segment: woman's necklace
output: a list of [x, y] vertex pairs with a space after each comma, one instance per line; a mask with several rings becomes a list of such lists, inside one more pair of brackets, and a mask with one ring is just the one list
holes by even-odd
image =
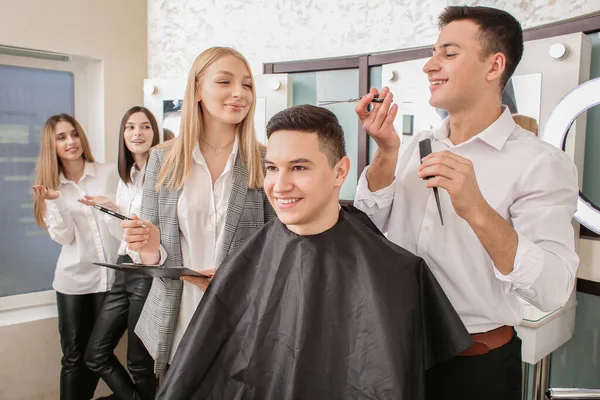
[[214, 155], [218, 155], [217, 156], [222, 154], [225, 148], [226, 148], [235, 142], [235, 139], [228, 144], [224, 146], [212, 146], [201, 137], [199, 139], [211, 148]]

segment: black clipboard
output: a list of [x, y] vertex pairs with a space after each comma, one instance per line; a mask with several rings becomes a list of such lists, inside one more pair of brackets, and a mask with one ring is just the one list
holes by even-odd
[[97, 263], [92, 263], [96, 265], [113, 269], [127, 272], [140, 274], [151, 277], [178, 279], [183, 276], [191, 276], [207, 278], [213, 278], [211, 277], [185, 267], [166, 267], [155, 265], [125, 263], [119, 264]]

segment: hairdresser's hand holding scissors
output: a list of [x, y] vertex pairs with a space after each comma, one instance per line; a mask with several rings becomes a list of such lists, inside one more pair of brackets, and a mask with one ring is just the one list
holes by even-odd
[[158, 264], [160, 260], [160, 230], [149, 221], [140, 220], [138, 216], [133, 214], [130, 220], [126, 220], [122, 221], [121, 226], [124, 230], [123, 240], [128, 244], [127, 249], [139, 252], [142, 263], [151, 265]]
[[448, 192], [453, 206], [457, 214], [468, 222], [473, 223], [479, 220], [481, 216], [490, 212], [491, 208], [484, 198], [479, 188], [472, 162], [467, 159], [448, 151], [443, 151], [430, 154], [423, 159], [423, 163], [419, 167], [418, 177], [422, 178], [432, 176], [426, 183], [427, 188], [440, 187], [444, 189]]
[[[378, 148], [376, 153], [367, 172], [367, 178], [369, 189], [373, 192], [389, 186], [393, 183], [400, 145], [400, 138], [394, 128], [393, 123], [398, 112], [398, 105], [392, 105], [393, 96], [388, 87], [384, 87], [379, 94], [375, 88], [371, 89], [369, 93], [361, 98], [356, 107], [355, 110], [367, 134], [374, 139], [377, 144]], [[371, 103], [376, 94], [380, 98], [384, 98], [383, 103]], [[368, 110], [369, 104], [372, 104], [372, 110]]]
[[108, 198], [104, 196], [92, 196], [86, 195], [76, 201], [80, 203], [89, 206], [94, 207], [95, 205], [99, 205], [107, 208], [113, 211], [117, 211], [118, 208], [115, 203]]
[[45, 200], [54, 200], [60, 197], [60, 192], [46, 187], [41, 185], [35, 185], [32, 187], [35, 195], [41, 197]]
[[[370, 92], [361, 98], [356, 107], [355, 110], [367, 134], [373, 138], [380, 149], [387, 151], [398, 151], [400, 144], [400, 139], [394, 129], [393, 123], [398, 111], [398, 105], [392, 105], [393, 95], [386, 86], [379, 93], [376, 88], [371, 88]], [[375, 96], [379, 94], [379, 98], [384, 98], [383, 103], [371, 103]], [[371, 111], [368, 110], [369, 104], [373, 105]]]

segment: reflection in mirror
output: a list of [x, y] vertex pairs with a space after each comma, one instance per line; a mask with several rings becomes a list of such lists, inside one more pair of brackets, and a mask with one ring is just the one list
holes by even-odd
[[[325, 107], [333, 112], [337, 117], [343, 129], [346, 142], [346, 152], [351, 161], [351, 168], [347, 178], [340, 192], [340, 200], [353, 200], [356, 189], [358, 178], [357, 162], [358, 158], [358, 131], [357, 118], [354, 109], [356, 104], [350, 103], [341, 103], [325, 106]], [[317, 105], [321, 101], [333, 99], [345, 99], [358, 97], [358, 69], [350, 69], [346, 70], [320, 71], [316, 73], [316, 97]]]
[[163, 100], [163, 117], [162, 126], [164, 130], [169, 131], [164, 133], [164, 140], [168, 140], [166, 136], [170, 133], [174, 135], [174, 137], [179, 135], [179, 131], [181, 120], [181, 109], [183, 101], [181, 100]]
[[513, 113], [512, 115], [514, 120], [520, 127], [533, 133], [538, 137], [538, 132], [539, 128], [537, 120], [531, 117], [526, 116], [518, 113]]
[[[340, 100], [358, 97], [358, 69], [350, 69], [346, 70], [333, 70], [291, 74], [293, 85], [293, 105], [304, 104], [318, 105], [321, 101], [332, 100]], [[357, 118], [355, 112], [355, 103], [341, 103], [323, 106], [332, 111], [337, 117], [344, 130], [347, 154], [351, 161], [351, 168], [348, 176], [340, 192], [340, 200], [349, 201], [354, 199], [358, 178], [358, 163], [358, 131]]]
[[[382, 66], [369, 67], [369, 88], [375, 87], [380, 89], [382, 86]], [[374, 156], [377, 149], [377, 145], [375, 141], [369, 136], [368, 141], [369, 139], [368, 147], [369, 151], [368, 162], [367, 164], [369, 165]], [[358, 171], [360, 175], [363, 171]]]
[[536, 73], [532, 74], [520, 75], [513, 76], [508, 83], [503, 96], [503, 101], [505, 105], [514, 104], [511, 108], [512, 113], [526, 116], [535, 119], [539, 123], [540, 114], [542, 77], [541, 73]]
[[[586, 198], [596, 205], [600, 205], [600, 178], [599, 180], [600, 169], [600, 140], [600, 107], [593, 107], [587, 111], [587, 121], [584, 158], [583, 178], [582, 191]], [[596, 78], [600, 78], [600, 32], [587, 35], [591, 40], [592, 44], [592, 51], [590, 71], [590, 79]]]

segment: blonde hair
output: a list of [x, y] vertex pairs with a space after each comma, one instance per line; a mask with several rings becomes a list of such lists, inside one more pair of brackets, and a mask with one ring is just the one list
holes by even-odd
[[[203, 134], [203, 118], [200, 105], [196, 100], [196, 91], [206, 69], [217, 60], [225, 56], [233, 56], [244, 62], [248, 70], [252, 74], [249, 63], [242, 54], [232, 48], [224, 47], [212, 47], [201, 53], [194, 62], [190, 70], [184, 99], [182, 107], [180, 133], [172, 142], [172, 147], [160, 171], [156, 185], [156, 191], [160, 190], [162, 185], [180, 190], [183, 186], [190, 172], [193, 160], [193, 150], [198, 140]], [[256, 91], [254, 85], [251, 86], [253, 100], [248, 113], [244, 119], [238, 126], [237, 132], [240, 154], [247, 165], [249, 177], [248, 185], [249, 189], [262, 188], [264, 174], [261, 153], [263, 146], [257, 141], [254, 126], [254, 116], [256, 100]]]
[[538, 136], [538, 125], [536, 119], [524, 115], [518, 114], [512, 114], [513, 119], [515, 122], [517, 124], [522, 128], [531, 132]]
[[[59, 122], [65, 122], [70, 123], [79, 134], [81, 145], [83, 152], [82, 158], [86, 161], [91, 162], [95, 161], [85, 133], [80, 124], [71, 116], [67, 114], [58, 114], [50, 117], [46, 122], [43, 128], [41, 137], [39, 157], [37, 162], [35, 184], [44, 186], [53, 190], [57, 190], [59, 186], [59, 175], [63, 170], [63, 166], [56, 152], [56, 127]], [[45, 200], [39, 196], [34, 196], [34, 214], [37, 224], [43, 228], [47, 227], [44, 221], [46, 209]]]

